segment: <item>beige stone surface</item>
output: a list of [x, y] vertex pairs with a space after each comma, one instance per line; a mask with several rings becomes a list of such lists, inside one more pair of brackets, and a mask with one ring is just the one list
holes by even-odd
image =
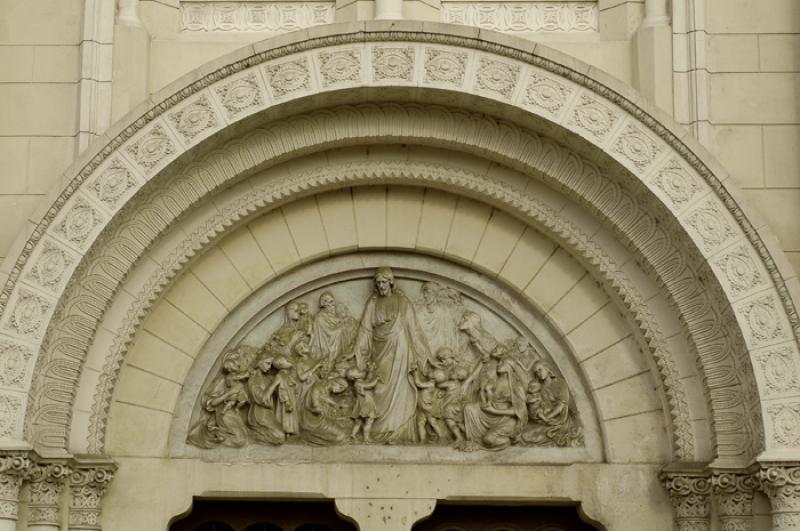
[[763, 34], [759, 36], [759, 46], [760, 70], [770, 72], [777, 71], [796, 72], [800, 71], [800, 35], [796, 34]]
[[759, 188], [765, 185], [765, 172], [770, 171], [765, 166], [764, 155], [761, 146], [766, 144], [762, 127], [758, 125], [720, 125], [712, 127], [713, 137], [713, 148], [722, 162], [730, 171], [733, 178], [741, 188]]
[[795, 33], [800, 32], [800, 6], [793, 0], [770, 0], [768, 8], [761, 0], [707, 0], [706, 11], [709, 15], [706, 22], [708, 31], [712, 33]]
[[758, 72], [760, 68], [759, 41], [759, 36], [754, 34], [717, 34], [708, 36], [707, 42], [708, 48], [707, 52], [708, 68], [710, 72]]
[[800, 143], [800, 126], [796, 125], [776, 126], [765, 126], [763, 130], [765, 186], [772, 188], [800, 188], [800, 151], [798, 147]]
[[710, 119], [715, 123], [748, 124], [759, 124], [763, 123], [786, 124], [800, 122], [800, 97], [796, 88], [800, 82], [800, 74], [788, 73], [768, 73], [746, 74], [711, 74], [709, 91]]

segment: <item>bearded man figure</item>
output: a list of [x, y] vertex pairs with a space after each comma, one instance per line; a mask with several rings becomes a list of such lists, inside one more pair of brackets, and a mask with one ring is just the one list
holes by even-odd
[[354, 346], [354, 353], [358, 368], [367, 371], [370, 377], [379, 379], [373, 391], [377, 414], [372, 427], [373, 439], [378, 442], [416, 442], [416, 427], [415, 418], [417, 402], [417, 391], [413, 381], [412, 371], [418, 368], [423, 369], [430, 358], [430, 348], [418, 322], [413, 306], [407, 297], [400, 290], [396, 289], [394, 275], [389, 267], [380, 267], [374, 277], [375, 291], [366, 304]]

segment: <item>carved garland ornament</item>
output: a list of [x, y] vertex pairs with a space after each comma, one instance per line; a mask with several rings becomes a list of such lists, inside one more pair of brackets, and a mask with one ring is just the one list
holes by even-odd
[[481, 188], [490, 196], [515, 206], [561, 240], [574, 247], [600, 270], [633, 313], [648, 342], [664, 379], [673, 418], [673, 433], [676, 456], [686, 458], [693, 455], [694, 436], [691, 428], [687, 401], [665, 339], [654, 316], [650, 314], [645, 300], [609, 256], [575, 226], [561, 218], [560, 214], [541, 203], [536, 197], [517, 191], [502, 183], [487, 181], [486, 176], [473, 175], [463, 170], [454, 170], [430, 163], [421, 164], [408, 161], [387, 162], [378, 163], [358, 163], [307, 170], [304, 174], [293, 176], [284, 182], [277, 181], [254, 189], [230, 205], [224, 205], [182, 242], [148, 281], [131, 307], [123, 326], [118, 330], [111, 354], [107, 360], [92, 411], [90, 431], [91, 450], [96, 453], [102, 451], [111, 393], [127, 349], [139, 325], [160, 293], [188, 259], [196, 253], [202, 242], [212, 242], [231, 225], [236, 224], [260, 211], [267, 205], [277, 206], [278, 199], [289, 196], [293, 189], [325, 188], [327, 184], [347, 185], [349, 179], [359, 182], [368, 179], [377, 181], [403, 174], [418, 180], [452, 185], [458, 183], [462, 188], [476, 190]]
[[[555, 73], [609, 99], [674, 148], [702, 176], [715, 192], [757, 251], [778, 291], [783, 310], [788, 316], [792, 330], [797, 334], [798, 326], [798, 317], [779, 272], [762, 241], [733, 199], [697, 157], [668, 130], [629, 101], [585, 76], [535, 55], [472, 39], [446, 35], [426, 34], [424, 38], [427, 42], [469, 47], [488, 51], [522, 61]], [[295, 46], [265, 52], [215, 72], [172, 97], [159, 104], [112, 140], [80, 173], [67, 187], [32, 235], [29, 246], [23, 250], [10, 276], [0, 300], [4, 310], [31, 251], [54, 219], [60, 217], [60, 211], [67, 201], [81, 185], [108, 156], [155, 118], [183, 99], [223, 78], [243, 70], [255, 64], [273, 59], [298, 50], [308, 49], [331, 44], [331, 37], [311, 39]], [[140, 140], [129, 146], [134, 151], [130, 153], [144, 169], [157, 155], [161, 156], [169, 148], [167, 139], [152, 142]], [[368, 40], [418, 41], [421, 37], [417, 32], [370, 32], [338, 36], [334, 39], [340, 43]], [[69, 227], [73, 233], [80, 233], [85, 222]], [[89, 217], [82, 213], [84, 220]]]

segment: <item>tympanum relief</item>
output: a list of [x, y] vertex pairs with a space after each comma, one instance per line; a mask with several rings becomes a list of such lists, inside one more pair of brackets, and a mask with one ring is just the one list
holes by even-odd
[[[569, 388], [553, 363], [507, 322], [490, 310], [453, 288], [433, 281], [397, 281], [391, 268], [380, 267], [365, 290], [362, 283], [343, 283], [292, 301], [232, 347], [224, 351], [197, 404], [188, 437], [190, 443], [202, 448], [241, 447], [250, 444], [278, 445], [292, 443], [319, 445], [365, 444], [417, 444], [448, 445], [461, 450], [501, 450], [510, 446], [582, 447], [583, 435]], [[361, 298], [360, 315], [350, 309]]]

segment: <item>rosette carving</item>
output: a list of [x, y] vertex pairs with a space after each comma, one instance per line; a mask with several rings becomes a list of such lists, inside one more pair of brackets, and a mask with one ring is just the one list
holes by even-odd
[[33, 525], [52, 526], [57, 529], [60, 524], [60, 510], [59, 501], [65, 482], [72, 472], [69, 467], [61, 463], [40, 463], [32, 466], [26, 478], [30, 485], [29, 512], [28, 522]]
[[678, 531], [708, 531], [710, 527], [709, 517], [710, 507], [711, 480], [707, 475], [696, 472], [661, 472], [661, 479], [666, 489], [672, 503]]
[[101, 506], [102, 499], [114, 475], [115, 467], [109, 464], [104, 465], [74, 469], [69, 478], [71, 494], [69, 521], [69, 529], [74, 531], [83, 530], [101, 530], [100, 522]]
[[7, 452], [0, 456], [0, 519], [5, 519], [16, 520], [17, 516], [20, 488], [23, 480], [27, 472], [31, 466], [31, 462], [25, 452]]
[[717, 500], [719, 513], [723, 531], [752, 531], [753, 527], [752, 507], [754, 492], [757, 486], [757, 479], [751, 474], [726, 473], [715, 474], [712, 478], [712, 488]]

